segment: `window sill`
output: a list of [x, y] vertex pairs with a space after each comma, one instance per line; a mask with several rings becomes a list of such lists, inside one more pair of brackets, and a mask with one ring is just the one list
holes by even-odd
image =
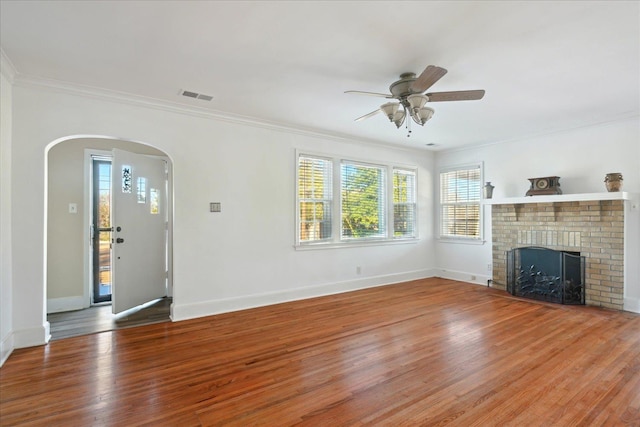
[[453, 238], [439, 238], [436, 240], [440, 243], [466, 244], [469, 245], [484, 245], [486, 242], [486, 240], [480, 239], [467, 239], [461, 238], [457, 239]]
[[300, 244], [294, 245], [295, 250], [299, 251], [313, 250], [347, 248], [360, 247], [380, 246], [406, 244], [417, 244], [420, 240], [417, 238], [406, 238], [402, 239], [385, 239], [362, 241], [355, 241], [333, 242], [322, 243]]

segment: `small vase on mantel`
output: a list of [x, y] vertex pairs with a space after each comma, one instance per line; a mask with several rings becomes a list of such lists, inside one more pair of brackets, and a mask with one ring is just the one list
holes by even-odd
[[606, 188], [608, 192], [620, 192], [623, 184], [623, 178], [621, 173], [607, 173], [604, 180]]
[[495, 188], [492, 184], [491, 186], [491, 182], [486, 182], [485, 186], [483, 188], [483, 195], [485, 199], [491, 199], [492, 197], [494, 187]]

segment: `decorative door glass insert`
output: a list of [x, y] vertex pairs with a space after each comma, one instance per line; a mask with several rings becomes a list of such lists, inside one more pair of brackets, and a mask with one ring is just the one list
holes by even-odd
[[132, 177], [131, 166], [127, 165], [123, 165], [122, 168], [122, 192], [125, 193], [131, 193], [132, 191]]
[[150, 191], [150, 213], [153, 214], [159, 214], [159, 192], [157, 189], [151, 188]]
[[144, 177], [138, 177], [137, 182], [137, 202], [142, 204], [146, 203], [146, 178]]

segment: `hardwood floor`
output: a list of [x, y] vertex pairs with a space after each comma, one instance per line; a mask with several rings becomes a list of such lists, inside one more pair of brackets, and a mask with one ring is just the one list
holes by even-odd
[[580, 306], [562, 306], [521, 300], [494, 289], [440, 279], [428, 279], [174, 323], [161, 323], [59, 340], [41, 347], [16, 350], [0, 371], [0, 424], [85, 426], [90, 425], [132, 426], [295, 425], [322, 426], [360, 425], [489, 426], [640, 426], [640, 315]]
[[94, 306], [86, 309], [74, 311], [48, 314], [47, 319], [50, 323], [51, 340], [55, 340], [100, 332], [170, 321], [170, 306], [173, 298], [163, 298], [154, 302], [118, 315], [113, 315], [111, 305]]

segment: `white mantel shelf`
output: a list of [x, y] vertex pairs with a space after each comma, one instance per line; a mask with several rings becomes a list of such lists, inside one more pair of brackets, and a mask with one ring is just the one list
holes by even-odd
[[640, 195], [635, 193], [623, 192], [604, 192], [602, 193], [563, 194], [561, 195], [544, 195], [506, 198], [486, 199], [482, 200], [482, 204], [487, 205], [523, 204], [534, 203], [574, 202], [577, 201], [593, 201], [616, 200], [625, 200], [636, 201], [640, 200]]

